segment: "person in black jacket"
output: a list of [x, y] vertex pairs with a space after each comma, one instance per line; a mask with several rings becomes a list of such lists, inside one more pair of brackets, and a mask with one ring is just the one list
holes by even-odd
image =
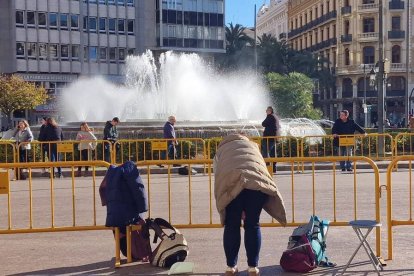
[[[264, 139], [262, 141], [261, 149], [263, 158], [267, 158], [272, 157], [276, 157], [276, 149], [275, 151], [276, 144], [276, 140], [274, 137], [280, 135], [280, 124], [279, 119], [274, 113], [273, 107], [268, 106], [266, 110], [267, 115], [265, 119], [262, 123], [262, 126], [265, 128], [263, 134]], [[273, 165], [273, 172], [276, 172], [276, 161]]]
[[[342, 110], [340, 113], [340, 117], [335, 122], [332, 128], [332, 134], [334, 138], [333, 144], [337, 151], [340, 156], [353, 156], [353, 146], [339, 146], [339, 135], [354, 135], [356, 131], [362, 134], [367, 134], [354, 120], [348, 118], [349, 114], [348, 110]], [[352, 171], [352, 163], [349, 161], [340, 161], [340, 166], [342, 171]]]
[[107, 140], [111, 143], [105, 143], [104, 146], [104, 158], [106, 162], [110, 163], [111, 161], [111, 151], [112, 145], [116, 142], [118, 138], [118, 134], [117, 127], [116, 127], [120, 121], [118, 117], [114, 117], [111, 121], [107, 121], [105, 125], [104, 131], [104, 135], [103, 140]]
[[[60, 158], [57, 149], [57, 142], [55, 141], [61, 141], [63, 140], [63, 136], [62, 129], [61, 129], [53, 118], [47, 118], [47, 125], [45, 129], [45, 141], [53, 142], [48, 145], [49, 157], [49, 161], [53, 162], [60, 161]], [[57, 167], [57, 173], [56, 177], [61, 178], [62, 178], [62, 176], [61, 167]], [[53, 168], [53, 172], [54, 174], [54, 170]]]
[[[41, 124], [42, 122], [42, 124], [39, 131], [38, 140], [40, 142], [45, 142], [46, 136], [47, 117], [42, 117]], [[48, 144], [41, 144], [41, 161], [44, 162], [46, 161], [46, 156], [48, 156]], [[45, 169], [43, 167], [43, 173], [45, 173]]]

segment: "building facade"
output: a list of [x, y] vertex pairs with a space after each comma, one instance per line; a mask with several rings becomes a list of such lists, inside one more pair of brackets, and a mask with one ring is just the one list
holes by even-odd
[[[378, 119], [377, 110], [378, 94], [375, 82], [370, 81], [370, 74], [380, 60], [379, 53], [379, 0], [342, 0], [340, 4], [341, 15], [338, 19], [338, 37], [339, 41], [338, 48], [337, 88], [338, 98], [342, 100], [337, 104], [340, 108], [348, 109], [356, 120], [363, 125], [370, 126], [376, 126]], [[410, 26], [412, 15], [412, 3], [407, 8], [407, 1], [390, 0], [392, 1], [383, 1], [383, 29], [385, 66], [387, 73], [385, 85], [385, 116], [392, 126], [406, 126], [410, 103], [409, 94], [414, 85], [411, 66], [412, 50], [412, 44], [410, 40], [412, 33]], [[368, 105], [364, 114], [364, 104]]]
[[[331, 71], [334, 75], [337, 64], [337, 0], [289, 0], [288, 9], [288, 25], [289, 29], [288, 38], [290, 46], [294, 49], [300, 51], [308, 51], [316, 54], [322, 59], [326, 61], [325, 66], [329, 67]], [[325, 117], [334, 118], [337, 112], [336, 95], [334, 86], [333, 88], [319, 89], [315, 89], [314, 100], [317, 107], [321, 108]]]
[[270, 0], [270, 3], [262, 5], [257, 14], [256, 20], [257, 30], [257, 34], [259, 37], [265, 34], [271, 35], [276, 38], [280, 41], [286, 40], [288, 31], [288, 0]]
[[[224, 17], [224, 0], [24, 0], [2, 0], [0, 6], [0, 73], [16, 73], [24, 78], [46, 88], [51, 99], [58, 98], [61, 90], [71, 82], [83, 75], [100, 75], [107, 79], [119, 83], [123, 82], [123, 72], [127, 55], [142, 53], [148, 49], [156, 51], [174, 50], [212, 54], [225, 52]], [[56, 100], [51, 100], [48, 104], [37, 107], [30, 119], [33, 122], [44, 116], [57, 113]], [[27, 118], [27, 114], [15, 114]]]
[[410, 25], [413, 13], [412, 1], [407, 8], [407, 1], [401, 0], [382, 1], [383, 5], [383, 21], [379, 22], [379, 0], [341, 0], [337, 1], [327, 0], [319, 1], [289, 0], [289, 43], [293, 49], [310, 51], [328, 60], [332, 71], [336, 77], [336, 87], [325, 91], [319, 91], [315, 99], [323, 111], [325, 116], [332, 120], [336, 118], [339, 110], [345, 109], [349, 110], [352, 117], [362, 125], [369, 127], [376, 126], [378, 122], [377, 107], [378, 97], [376, 75], [379, 59], [379, 24], [383, 23], [384, 53], [384, 60], [387, 73], [385, 85], [385, 115], [393, 126], [406, 125], [408, 112], [413, 112], [412, 96], [410, 92], [414, 86], [413, 74], [410, 65], [413, 53], [411, 39], [412, 33]]

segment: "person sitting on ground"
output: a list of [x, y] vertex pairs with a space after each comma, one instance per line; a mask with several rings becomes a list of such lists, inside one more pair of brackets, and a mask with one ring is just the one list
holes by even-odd
[[249, 276], [259, 275], [259, 271], [258, 267], [259, 255], [261, 244], [261, 234], [259, 221], [262, 208], [283, 225], [286, 225], [286, 213], [282, 197], [267, 168], [264, 160], [257, 144], [251, 141], [245, 136], [238, 134], [231, 134], [223, 139], [219, 145], [214, 160], [214, 166], [215, 180], [214, 193], [216, 201], [216, 206], [220, 216], [221, 223], [224, 227], [223, 242], [227, 265], [227, 269], [224, 275], [236, 275], [238, 271], [237, 266], [238, 253], [240, 245], [241, 239], [240, 227], [242, 218], [244, 220], [245, 238], [245, 246], [247, 255], [248, 269]]
[[[90, 160], [91, 151], [93, 151], [96, 147], [96, 142], [97, 138], [96, 137], [91, 130], [86, 122], [82, 122], [80, 126], [80, 130], [77, 134], [76, 139], [78, 141], [86, 141], [84, 142], [80, 142], [78, 145], [78, 149], [80, 153], [80, 161], [86, 161]], [[79, 166], [78, 169], [76, 176], [80, 177], [81, 175], [81, 166]], [[85, 165], [85, 175], [88, 171], [89, 167]]]

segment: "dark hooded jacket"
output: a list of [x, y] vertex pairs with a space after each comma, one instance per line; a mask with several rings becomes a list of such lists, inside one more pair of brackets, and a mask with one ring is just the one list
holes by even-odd
[[273, 114], [268, 114], [265, 119], [262, 123], [262, 126], [265, 128], [263, 134], [264, 137], [280, 136], [280, 128], [281, 130], [279, 119], [276, 115], [272, 113]]
[[120, 166], [116, 167], [112, 165], [108, 170], [105, 177], [106, 184], [104, 188], [101, 186], [100, 192], [102, 203], [107, 205], [106, 227], [120, 227], [136, 223], [139, 218], [139, 214], [148, 211], [148, 206], [147, 197], [143, 183], [136, 166], [132, 161], [128, 161]]
[[116, 141], [118, 138], [118, 134], [117, 127], [112, 125], [111, 121], [107, 121], [105, 125], [104, 131], [104, 135], [103, 139], [105, 140]]
[[[354, 120], [348, 118], [346, 122], [344, 122], [340, 119], [337, 119], [334, 124], [332, 128], [332, 134], [343, 135], [354, 135], [356, 131], [357, 131], [362, 134], [366, 133], [365, 132]], [[337, 137], [335, 138], [334, 137], [333, 145], [336, 147], [340, 146], [339, 145], [339, 138]]]

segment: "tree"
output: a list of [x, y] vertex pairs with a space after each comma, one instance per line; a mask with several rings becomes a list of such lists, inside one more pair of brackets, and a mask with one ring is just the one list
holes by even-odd
[[270, 73], [265, 76], [270, 90], [273, 102], [279, 116], [294, 118], [304, 117], [312, 119], [320, 119], [322, 114], [320, 110], [313, 107], [312, 91], [314, 87], [313, 81], [310, 78], [303, 74], [294, 72], [287, 75], [283, 75], [275, 73]]
[[44, 88], [42, 87], [37, 87], [32, 83], [24, 81], [21, 77], [14, 75], [0, 75], [0, 111], [6, 115], [8, 119], [8, 123], [11, 124], [11, 114], [16, 110], [28, 109], [32, 109], [39, 105], [46, 103], [48, 96]]
[[280, 74], [286, 73], [287, 69], [287, 61], [289, 49], [286, 43], [277, 41], [277, 39], [271, 35], [265, 34], [258, 38], [258, 43], [259, 63], [262, 69], [265, 74], [271, 72], [282, 73]]

